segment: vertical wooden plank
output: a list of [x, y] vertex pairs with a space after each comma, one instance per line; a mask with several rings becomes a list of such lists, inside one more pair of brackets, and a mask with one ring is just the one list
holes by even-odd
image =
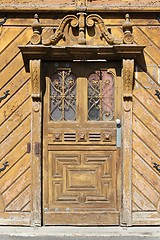
[[122, 153], [123, 157], [122, 170], [122, 208], [121, 225], [127, 226], [131, 226], [132, 224], [132, 92], [133, 76], [134, 64], [134, 60], [130, 60], [126, 59], [128, 60], [123, 60], [123, 118], [122, 122], [123, 132], [123, 148]]
[[41, 65], [41, 60], [30, 60], [31, 84], [32, 82], [32, 110], [31, 117], [32, 115], [31, 122], [31, 140], [32, 152], [31, 157], [32, 179], [32, 202], [31, 221], [31, 226], [41, 226], [41, 122], [42, 106], [40, 92], [40, 81], [41, 75], [40, 77]]

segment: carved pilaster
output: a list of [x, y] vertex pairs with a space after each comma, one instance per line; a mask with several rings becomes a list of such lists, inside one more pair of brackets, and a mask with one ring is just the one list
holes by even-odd
[[131, 226], [132, 224], [132, 98], [133, 80], [134, 64], [134, 60], [126, 59], [128, 60], [123, 60], [123, 106], [122, 110], [123, 112], [122, 116], [123, 116], [122, 122], [123, 132], [123, 147], [122, 154], [123, 158], [122, 165], [122, 206], [121, 225], [124, 226]]
[[33, 99], [40, 99], [41, 97], [41, 91], [40, 80], [41, 64], [41, 60], [30, 60], [30, 65], [31, 81], [31, 88], [32, 86], [31, 90], [31, 92], [32, 90], [31, 95]]
[[40, 226], [41, 224], [41, 145], [42, 137], [41, 133], [42, 125], [42, 112], [41, 91], [41, 84], [40, 86], [41, 78], [41, 60], [30, 60], [30, 68], [31, 78], [32, 92], [31, 94], [32, 98], [32, 102], [31, 123], [31, 147], [32, 151], [31, 156], [31, 160], [32, 182], [31, 186], [32, 192], [32, 201], [31, 208], [32, 206], [31, 215], [31, 225], [34, 226]]

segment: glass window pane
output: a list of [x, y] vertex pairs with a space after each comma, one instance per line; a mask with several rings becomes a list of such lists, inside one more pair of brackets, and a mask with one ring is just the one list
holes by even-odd
[[107, 121], [112, 120], [114, 116], [114, 76], [106, 70], [102, 70], [104, 71], [95, 71], [97, 72], [91, 74], [88, 79], [88, 120], [92, 120]]
[[51, 76], [50, 83], [50, 119], [54, 121], [63, 121], [76, 120], [76, 79], [75, 75], [70, 72], [70, 70], [61, 70]]

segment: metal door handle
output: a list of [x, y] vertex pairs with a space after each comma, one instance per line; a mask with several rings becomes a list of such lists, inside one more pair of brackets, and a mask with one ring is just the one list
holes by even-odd
[[117, 130], [116, 135], [116, 145], [119, 149], [121, 146], [121, 123], [120, 119], [116, 119], [116, 126]]

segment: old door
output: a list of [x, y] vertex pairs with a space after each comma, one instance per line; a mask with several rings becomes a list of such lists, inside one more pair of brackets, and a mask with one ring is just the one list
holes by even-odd
[[119, 217], [120, 167], [119, 151], [116, 146], [116, 118], [120, 118], [121, 99], [120, 92], [121, 87], [120, 68], [119, 63], [115, 62], [111, 63], [103, 62], [81, 62], [59, 62], [45, 63], [46, 73], [46, 79], [43, 120], [44, 124], [43, 135], [43, 202], [43, 219], [44, 225], [119, 225]]

